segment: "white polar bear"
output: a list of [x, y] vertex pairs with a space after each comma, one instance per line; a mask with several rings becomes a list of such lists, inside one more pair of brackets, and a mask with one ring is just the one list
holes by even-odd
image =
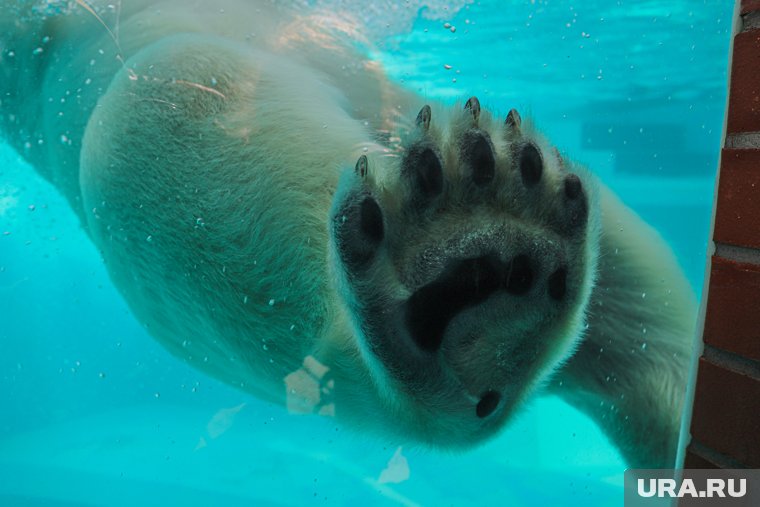
[[8, 140], [67, 196], [102, 255], [113, 280], [137, 316], [170, 351], [208, 373], [263, 398], [285, 404], [290, 393], [314, 400], [299, 410], [331, 414], [350, 425], [441, 447], [464, 448], [494, 435], [538, 388], [550, 389], [595, 418], [633, 467], [669, 466], [674, 462], [696, 304], [677, 262], [661, 238], [588, 173], [564, 159], [514, 110], [499, 118], [485, 110], [474, 97], [456, 108], [429, 105], [390, 82], [361, 49], [360, 31], [346, 15], [289, 12], [285, 9], [230, 0], [204, 3], [124, 1], [118, 14], [107, 6], [78, 2], [72, 9], [14, 1], [2, 3], [0, 17], [2, 126]]

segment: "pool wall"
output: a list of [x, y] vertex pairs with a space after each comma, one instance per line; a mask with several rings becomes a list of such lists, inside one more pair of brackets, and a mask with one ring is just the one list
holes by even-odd
[[742, 0], [734, 36], [724, 144], [721, 153], [713, 232], [714, 251], [709, 264], [709, 280], [704, 312], [703, 350], [698, 366], [691, 423], [691, 442], [686, 450], [684, 468], [760, 468], [760, 331], [760, 313], [757, 306], [760, 301], [760, 71], [760, 0]]

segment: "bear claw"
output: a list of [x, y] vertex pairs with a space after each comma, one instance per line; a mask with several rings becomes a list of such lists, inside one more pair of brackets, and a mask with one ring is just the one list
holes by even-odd
[[363, 178], [366, 177], [368, 170], [368, 163], [366, 155], [361, 155], [358, 160], [355, 166], [355, 170], [356, 174]]
[[465, 110], [468, 110], [472, 115], [474, 124], [477, 126], [481, 110], [479, 100], [473, 96], [466, 102], [465, 106]]
[[431, 119], [431, 109], [429, 105], [424, 105], [421, 109], [416, 118], [415, 122], [417, 126], [422, 127], [425, 132], [428, 131]]
[[519, 130], [521, 123], [521, 118], [519, 114], [516, 109], [511, 109], [508, 114], [505, 120], [505, 125], [510, 129]]

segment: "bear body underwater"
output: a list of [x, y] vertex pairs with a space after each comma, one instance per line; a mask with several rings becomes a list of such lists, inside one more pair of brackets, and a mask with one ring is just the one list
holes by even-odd
[[15, 2], [0, 3], [0, 94], [3, 132], [10, 143], [67, 197], [135, 315], [171, 352], [212, 375], [260, 397], [399, 438], [449, 448], [468, 447], [491, 436], [539, 389], [549, 389], [593, 417], [634, 467], [665, 467], [674, 463], [696, 311], [692, 293], [669, 248], [657, 234], [588, 173], [565, 159], [514, 110], [497, 118], [473, 97], [457, 107], [430, 105], [389, 81], [378, 64], [365, 56], [356, 24], [344, 14], [298, 13], [271, 6], [231, 1], [204, 3], [124, 1], [118, 13], [106, 5], [79, 3], [68, 11]]

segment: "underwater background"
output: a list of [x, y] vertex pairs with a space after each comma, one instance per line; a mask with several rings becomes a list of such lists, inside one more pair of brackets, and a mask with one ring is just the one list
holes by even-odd
[[[472, 451], [456, 454], [388, 443], [338, 427], [330, 419], [289, 415], [284, 408], [264, 403], [200, 373], [164, 351], [136, 321], [109, 280], [100, 258], [62, 197], [0, 139], [0, 506], [242, 505], [501, 505], [622, 506], [623, 460], [590, 420], [554, 397], [537, 398], [499, 437]], [[532, 118], [563, 154], [586, 165], [661, 233], [675, 251], [697, 295], [701, 291], [726, 97], [728, 52], [734, 5], [730, 0], [486, 1], [474, 2], [374, 2], [297, 2], [303, 8], [345, 9], [366, 20], [377, 54], [393, 78], [428, 98], [454, 103], [476, 94], [485, 108], [505, 112], [513, 108]]]

